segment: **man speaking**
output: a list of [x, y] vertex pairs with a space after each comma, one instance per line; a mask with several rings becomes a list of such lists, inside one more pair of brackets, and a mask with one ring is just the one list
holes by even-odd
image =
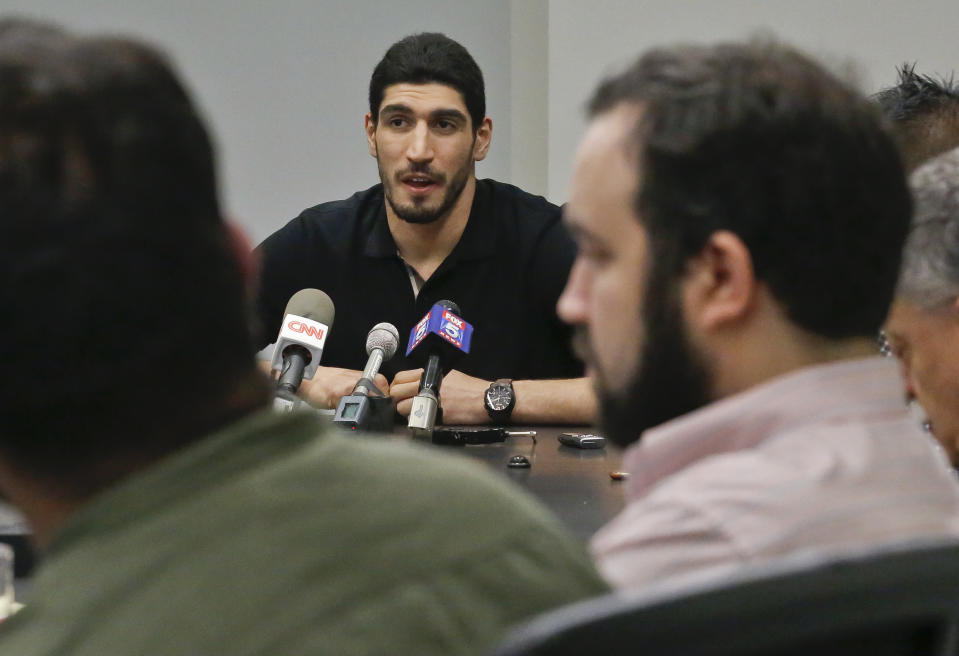
[[[441, 34], [426, 33], [407, 37], [391, 46], [372, 74], [365, 123], [369, 153], [376, 159], [381, 183], [346, 199], [309, 208], [261, 244], [262, 270], [257, 308], [261, 325], [260, 347], [275, 339], [287, 300], [300, 288], [318, 288], [329, 294], [337, 308], [337, 324], [326, 343], [321, 370], [301, 387], [301, 393], [314, 404], [331, 407], [357, 383], [364, 360], [364, 339], [371, 326], [384, 320], [396, 325], [404, 339], [437, 300], [452, 299], [475, 329], [469, 356], [445, 378], [440, 395], [447, 423], [483, 423], [590, 422], [593, 416], [594, 396], [569, 348], [570, 331], [556, 317], [555, 305], [567, 277], [576, 249], [561, 225], [559, 208], [514, 186], [475, 178], [475, 162], [484, 159], [490, 146], [493, 122], [485, 114], [484, 80], [479, 67], [463, 46]], [[408, 414], [421, 374], [402, 353], [385, 365], [380, 386], [391, 394], [400, 414]], [[485, 400], [491, 386], [507, 397], [511, 410], [492, 407]]]

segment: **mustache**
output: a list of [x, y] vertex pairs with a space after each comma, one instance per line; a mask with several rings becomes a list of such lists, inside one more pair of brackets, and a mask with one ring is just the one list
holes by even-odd
[[428, 163], [420, 165], [414, 164], [404, 169], [397, 171], [393, 176], [398, 180], [402, 180], [405, 176], [417, 174], [428, 177], [435, 182], [442, 184], [446, 182], [446, 174], [433, 170]]
[[571, 345], [575, 356], [579, 359], [587, 363], [593, 362], [593, 353], [590, 344], [588, 329], [583, 326], [576, 326], [571, 339]]

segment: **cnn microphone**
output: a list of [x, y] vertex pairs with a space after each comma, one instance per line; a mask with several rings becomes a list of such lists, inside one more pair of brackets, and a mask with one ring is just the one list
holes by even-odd
[[443, 300], [434, 304], [423, 319], [412, 329], [407, 350], [407, 356], [414, 352], [425, 354], [426, 360], [417, 395], [413, 399], [408, 425], [415, 437], [432, 437], [439, 405], [439, 393], [443, 377], [459, 359], [469, 352], [473, 327], [459, 316], [459, 307], [451, 301]]
[[367, 336], [366, 351], [369, 357], [360, 379], [349, 396], [342, 397], [332, 421], [354, 430], [364, 430], [373, 428], [389, 431], [392, 425], [393, 411], [389, 400], [375, 385], [373, 381], [383, 362], [387, 361], [395, 355], [399, 342], [399, 333], [395, 326], [387, 322], [376, 324]]
[[274, 349], [271, 368], [279, 373], [274, 400], [274, 410], [280, 412], [291, 412], [304, 403], [296, 394], [303, 379], [309, 379], [314, 376], [319, 364], [325, 342], [332, 325], [335, 312], [333, 303], [329, 296], [320, 290], [307, 288], [295, 293], [290, 299], [285, 309], [283, 322]]

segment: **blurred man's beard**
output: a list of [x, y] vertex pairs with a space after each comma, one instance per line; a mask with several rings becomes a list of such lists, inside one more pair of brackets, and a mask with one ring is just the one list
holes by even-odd
[[655, 275], [651, 274], [643, 305], [644, 342], [637, 371], [623, 390], [600, 390], [601, 425], [605, 436], [619, 446], [625, 447], [638, 440], [643, 431], [695, 410], [710, 403], [711, 374], [706, 364], [688, 340], [686, 328], [679, 302], [679, 292], [674, 281], [660, 284]]
[[386, 199], [396, 216], [406, 222], [414, 224], [428, 224], [434, 222], [448, 214], [450, 210], [459, 198], [469, 178], [472, 168], [469, 162], [457, 170], [454, 176], [446, 186], [445, 193], [441, 202], [438, 206], [434, 207], [413, 204], [407, 205], [399, 205], [394, 198], [394, 188], [402, 183], [399, 178], [409, 172], [417, 172], [430, 175], [438, 182], [446, 183], [446, 176], [431, 173], [427, 167], [421, 170], [415, 168], [410, 171], [404, 171], [397, 174], [392, 180], [388, 179], [387, 173], [380, 167], [379, 172]]

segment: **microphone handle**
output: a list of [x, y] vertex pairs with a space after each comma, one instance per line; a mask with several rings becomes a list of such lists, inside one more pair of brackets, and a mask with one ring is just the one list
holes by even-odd
[[364, 369], [360, 380], [353, 390], [353, 394], [368, 394], [370, 390], [364, 383], [373, 380], [378, 373], [384, 359], [382, 348], [373, 348], [369, 355], [367, 363]]
[[374, 347], [369, 355], [368, 361], [363, 371], [363, 378], [367, 378], [371, 379], [375, 377], [379, 370], [384, 359], [382, 348]]
[[277, 389], [290, 394], [294, 394], [302, 382], [305, 368], [311, 359], [311, 355], [304, 347], [297, 345], [293, 345], [284, 350], [283, 355], [283, 369], [277, 383]]
[[440, 355], [435, 354], [431, 354], [428, 358], [426, 366], [422, 375], [418, 392], [422, 393], [426, 390], [432, 391], [435, 396], [439, 395], [440, 388], [443, 376], [443, 372]]
[[431, 439], [434, 429], [438, 411], [438, 400], [435, 394], [430, 390], [425, 390], [413, 397], [411, 410], [408, 420], [408, 428], [412, 430], [413, 437]]
[[274, 398], [273, 407], [274, 411], [280, 413], [289, 413], [294, 411], [303, 406], [304, 402], [297, 396], [285, 390], [282, 390], [277, 392]]

